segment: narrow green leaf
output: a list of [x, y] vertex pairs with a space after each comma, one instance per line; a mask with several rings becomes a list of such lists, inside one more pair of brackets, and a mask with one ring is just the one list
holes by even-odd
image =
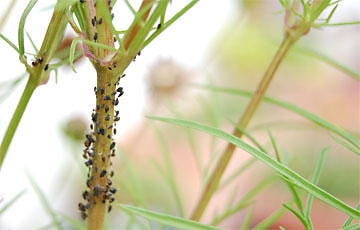
[[37, 2], [37, 0], [31, 0], [27, 5], [21, 16], [18, 28], [18, 40], [19, 54], [22, 59], [24, 54], [25, 53], [24, 42], [24, 32], [25, 22], [28, 15]]
[[62, 229], [60, 221], [58, 219], [57, 215], [53, 209], [45, 196], [45, 195], [41, 189], [38, 185], [33, 177], [28, 173], [26, 174], [29, 180], [32, 186], [41, 202], [42, 205], [47, 213], [50, 217], [52, 221], [52, 226], [53, 226], [60, 230]]
[[173, 162], [170, 157], [171, 155], [167, 144], [164, 138], [164, 136], [156, 126], [154, 126], [154, 131], [160, 145], [161, 150], [162, 158], [165, 162], [166, 171], [165, 172], [162, 176], [166, 176], [165, 180], [167, 180], [171, 191], [175, 201], [179, 215], [184, 218], [185, 214], [181, 199], [181, 195], [179, 193], [178, 184], [177, 186], [176, 180], [176, 176], [175, 174]]
[[[349, 216], [344, 223], [342, 227], [342, 229], [347, 229], [353, 221], [354, 219], [353, 217]], [[360, 203], [358, 203], [358, 205], [356, 207], [357, 210], [360, 210]]]
[[9, 201], [2, 207], [1, 207], [0, 211], [0, 215], [1, 215], [9, 208], [20, 198], [25, 194], [26, 190], [25, 189], [21, 191], [17, 194]]
[[348, 226], [341, 229], [343, 230], [359, 230], [360, 228], [360, 224], [354, 224], [356, 225]]
[[1, 33], [0, 34], [0, 38], [2, 39], [9, 45], [18, 53], [20, 52], [19, 50], [14, 43], [13, 43], [6, 37]]
[[303, 47], [295, 46], [294, 49], [301, 54], [306, 55], [306, 56], [315, 58], [325, 63], [326, 63], [342, 72], [355, 79], [359, 81], [360, 79], [360, 73], [357, 71], [346, 66], [331, 58], [326, 55], [312, 49]]
[[[346, 140], [353, 145], [356, 149], [360, 149], [360, 144], [359, 140], [349, 133], [339, 128], [322, 118], [299, 107], [295, 105], [290, 103], [265, 96], [262, 101], [276, 105], [285, 109], [293, 112], [313, 122], [319, 126], [335, 133]], [[254, 94], [251, 92], [237, 89], [216, 87], [208, 85], [194, 85], [200, 87], [198, 88], [203, 88], [236, 95], [250, 97]]]
[[313, 184], [304, 178], [294, 171], [283, 165], [278, 162], [265, 153], [251, 146], [239, 138], [223, 131], [219, 129], [198, 123], [190, 121], [178, 119], [159, 117], [149, 116], [150, 119], [164, 122], [184, 127], [191, 128], [211, 134], [237, 146], [260, 160], [267, 165], [275, 170], [280, 174], [286, 177], [290, 180], [297, 186], [305, 190], [324, 202], [345, 213], [355, 218], [360, 218], [360, 211], [356, 210], [345, 203], [319, 187]]
[[331, 133], [330, 132], [330, 136], [337, 142], [342, 145], [349, 150], [360, 156], [360, 149], [357, 148], [342, 139]]
[[174, 216], [144, 209], [128, 205], [122, 204], [121, 203], [120, 208], [127, 212], [134, 213], [132, 214], [138, 215], [146, 219], [160, 223], [165, 225], [174, 227], [182, 229], [203, 230], [219, 229], [217, 227], [201, 224], [201, 223]]
[[[320, 178], [320, 175], [324, 161], [325, 157], [325, 153], [331, 148], [328, 147], [326, 148], [325, 148], [321, 151], [319, 159], [315, 169], [315, 172], [312, 181], [312, 183], [316, 185], [318, 182]], [[314, 198], [312, 194], [309, 194], [307, 198], [306, 205], [306, 209], [304, 214], [306, 219], [309, 224], [309, 226], [312, 226], [310, 215], [311, 208], [313, 200], [313, 198]]]
[[304, 226], [307, 229], [309, 229], [307, 225], [307, 223], [303, 215], [299, 212], [298, 212], [293, 208], [289, 205], [285, 203], [284, 202], [283, 206], [296, 216]]
[[261, 230], [265, 229], [269, 229], [273, 223], [275, 223], [280, 217], [286, 213], [287, 209], [283, 207], [282, 207], [274, 213], [263, 220], [254, 227], [253, 228], [253, 229], [257, 229]]

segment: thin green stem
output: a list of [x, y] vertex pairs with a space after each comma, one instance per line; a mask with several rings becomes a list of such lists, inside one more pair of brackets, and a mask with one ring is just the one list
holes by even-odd
[[1, 144], [0, 147], [0, 170], [2, 167], [2, 165], [7, 152], [14, 135], [17, 128], [26, 108], [31, 97], [36, 87], [36, 86], [33, 81], [29, 78], [25, 88], [19, 101], [15, 111], [12, 117], [5, 133]]
[[[259, 105], [270, 83], [274, 76], [277, 69], [292, 45], [293, 45], [294, 41], [290, 36], [286, 36], [281, 44], [268, 68], [263, 77], [245, 111], [238, 123], [238, 126], [245, 129], [253, 116]], [[236, 146], [230, 143], [229, 142], [226, 148], [218, 162], [209, 179], [198, 203], [192, 214], [191, 219], [199, 221], [212, 196], [216, 190], [227, 166], [231, 159], [235, 150]], [[234, 135], [240, 138], [243, 134], [238, 129], [234, 129], [233, 134]]]
[[[66, 24], [66, 20], [65, 13], [66, 8], [61, 8], [56, 5], [54, 11], [53, 15], [50, 22], [40, 50], [38, 56], [42, 59], [37, 59], [31, 68], [27, 63], [25, 63], [27, 70], [30, 74], [27, 84], [19, 101], [16, 109], [5, 133], [0, 147], [0, 169], [1, 169], [3, 162], [16, 130], [27, 106], [30, 99], [35, 89], [46, 80], [49, 75], [48, 65], [56, 50], [64, 32]], [[23, 59], [23, 53], [24, 47], [19, 48], [20, 59]], [[19, 41], [19, 45], [20, 47], [23, 41]], [[28, 7], [26, 10], [29, 11]]]

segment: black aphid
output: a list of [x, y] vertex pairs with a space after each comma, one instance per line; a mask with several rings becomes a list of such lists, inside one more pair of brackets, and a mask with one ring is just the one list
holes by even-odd
[[87, 140], [91, 143], [96, 141], [96, 137], [94, 135], [90, 134], [86, 134], [86, 136]]
[[97, 186], [96, 184], [93, 190], [93, 196], [98, 197], [100, 192], [100, 185], [97, 184]]
[[93, 162], [92, 159], [90, 159], [84, 163], [86, 164], [84, 165], [88, 166], [92, 165]]
[[49, 64], [46, 64], [44, 68], [44, 71], [47, 71], [49, 67]]
[[113, 130], [114, 134], [115, 135], [116, 135], [117, 131], [115, 127]]
[[[93, 16], [95, 17], [91, 19], [91, 22], [94, 27], [96, 24], [96, 16]], [[95, 40], [95, 39], [94, 38], [94, 40]]]
[[106, 104], [105, 109], [106, 114], [109, 110], [109, 108]]
[[110, 145], [110, 150], [114, 148], [115, 146], [115, 142], [112, 142]]
[[83, 203], [79, 203], [78, 205], [78, 209], [83, 212], [87, 211], [86, 210], [85, 205]]
[[82, 196], [84, 200], [88, 200], [89, 198], [89, 193], [86, 189], [82, 194]]
[[100, 134], [105, 135], [105, 129], [104, 128], [100, 128], [99, 131]]
[[113, 194], [115, 194], [117, 190], [115, 189], [117, 188], [110, 188], [109, 191]]
[[99, 33], [95, 32], [93, 37], [94, 41], [97, 41], [98, 35], [98, 34]]
[[101, 156], [103, 157], [101, 158], [104, 163], [106, 159], [105, 156]]
[[100, 177], [104, 177], [106, 175], [107, 171], [106, 170], [102, 170], [100, 174]]
[[103, 87], [100, 87], [99, 90], [101, 95], [104, 94], [105, 91]]
[[98, 115], [97, 113], [94, 113], [90, 116], [92, 117], [92, 121], [95, 122], [97, 121]]
[[161, 27], [162, 26], [160, 22], [157, 26], [157, 30], [159, 30]]
[[119, 101], [119, 99], [117, 98], [112, 101], [113, 105], [116, 105], [114, 106], [118, 105]]
[[111, 204], [110, 206], [109, 204], [108, 211], [109, 212], [111, 212], [112, 208]]
[[104, 100], [110, 100], [111, 98], [111, 96], [110, 95], [106, 95], [104, 98]]
[[97, 19], [97, 24], [100, 24], [98, 25], [102, 24], [102, 19], [101, 17], [98, 21]]
[[84, 212], [81, 212], [81, 217], [84, 221], [86, 219], [88, 215]]

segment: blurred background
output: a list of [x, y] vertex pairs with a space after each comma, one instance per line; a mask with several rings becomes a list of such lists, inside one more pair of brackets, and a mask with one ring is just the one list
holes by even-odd
[[[283, 30], [283, 12], [279, 1], [273, 0], [248, 1], [244, 0], [201, 1], [183, 17], [152, 42], [126, 71], [126, 77], [121, 80], [125, 93], [121, 98], [119, 106], [121, 120], [117, 125], [117, 156], [114, 161], [117, 202], [136, 205], [162, 212], [188, 217], [199, 197], [203, 185], [223, 148], [225, 143], [205, 134], [148, 120], [144, 115], [156, 115], [189, 119], [212, 125], [230, 132], [247, 104], [248, 98], [224, 94], [199, 87], [203, 84], [253, 91], [256, 87], [281, 41]], [[39, 228], [51, 225], [51, 220], [29, 180], [27, 174], [32, 176], [55, 211], [75, 219], [80, 219], [77, 206], [84, 188], [87, 169], [83, 163], [82, 154], [84, 135], [90, 124], [91, 112], [95, 105], [93, 89], [96, 83], [96, 75], [89, 61], [83, 58], [76, 62], [76, 74], [67, 66], [59, 68], [57, 76], [52, 72], [48, 83], [36, 90], [22, 119], [9, 150], [0, 174], [0, 208], [22, 190], [26, 193], [4, 213], [0, 217], [0, 229]], [[360, 73], [360, 25], [314, 29], [299, 42], [280, 67], [266, 95], [290, 102], [319, 116], [344, 129], [359, 135], [360, 122], [359, 118], [360, 82], [340, 71], [306, 54], [304, 47], [322, 53]], [[357, 157], [332, 139], [327, 132], [294, 114], [269, 104], [263, 103], [249, 126], [249, 133], [270, 152], [274, 153], [267, 129], [274, 136], [279, 150], [290, 166], [306, 178], [311, 178], [320, 153], [325, 147], [329, 147], [319, 186], [354, 206], [359, 199], [360, 163]], [[230, 197], [237, 201], [270, 175], [272, 182], [255, 197], [252, 204], [217, 225], [226, 229], [238, 228], [249, 211], [253, 211], [253, 224], [265, 219], [291, 199], [288, 189], [274, 173], [260, 162], [256, 163], [225, 186], [226, 178], [202, 219], [203, 223], [211, 223], [215, 216], [228, 208]], [[19, 62], [16, 52], [4, 42], [0, 40], [0, 63], [2, 71], [0, 81], [0, 138], [2, 138], [25, 85], [24, 68]], [[28, 17], [25, 29], [39, 48], [52, 13], [51, 6], [56, 2], [40, 0]], [[312, 211], [313, 222], [316, 228], [339, 228], [346, 219], [344, 214], [320, 202], [315, 202]], [[360, 21], [360, 2], [356, 0], [345, 0], [340, 2], [331, 22]], [[18, 22], [25, 5], [18, 0], [0, 31], [16, 44]], [[122, 29], [131, 23], [132, 15], [122, 1], [117, 2], [114, 21]], [[225, 175], [227, 179], [251, 157], [239, 149]], [[283, 226], [288, 229], [300, 228], [301, 224], [292, 214], [286, 213], [273, 227]], [[128, 217], [115, 207], [110, 216], [110, 226], [124, 227]], [[174, 14], [185, 5], [186, 1], [173, 1], [169, 8], [169, 15]], [[0, 9], [1, 17], [6, 11], [10, 1], [4, 1]], [[135, 10], [142, 1], [131, 1]], [[69, 29], [65, 36], [70, 39], [74, 34]], [[26, 51], [32, 53], [31, 45], [27, 42]], [[173, 181], [175, 185], [169, 187], [169, 181]], [[18, 84], [13, 86], [15, 79], [19, 79]]]

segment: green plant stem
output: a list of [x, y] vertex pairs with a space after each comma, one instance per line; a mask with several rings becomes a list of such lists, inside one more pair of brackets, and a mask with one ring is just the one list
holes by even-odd
[[[286, 35], [283, 40], [274, 57], [263, 77], [245, 111], [243, 115], [239, 120], [238, 125], [241, 129], [245, 129], [253, 116], [259, 105], [270, 83], [274, 76], [277, 69], [287, 53], [296, 40], [293, 37]], [[192, 214], [191, 217], [192, 220], [199, 221], [203, 214], [211, 198], [215, 192], [219, 184], [221, 178], [234, 153], [236, 146], [230, 143], [229, 142], [211, 175], [207, 183], [199, 201]], [[240, 138], [243, 134], [236, 127], [233, 132], [233, 135]]]
[[[3, 162], [16, 130], [27, 106], [30, 99], [34, 91], [38, 86], [44, 82], [49, 75], [49, 71], [44, 67], [49, 63], [55, 52], [62, 37], [66, 25], [65, 8], [61, 8], [56, 5], [54, 11], [53, 15], [50, 22], [40, 50], [38, 55], [42, 57], [42, 63], [40, 63], [35, 66], [31, 67], [26, 64], [27, 71], [30, 73], [28, 81], [14, 113], [11, 119], [0, 146], [0, 169], [1, 169]], [[20, 52], [20, 59], [22, 59], [22, 55]]]
[[29, 78], [29, 79], [24, 90], [13, 115], [8, 126], [3, 138], [2, 142], [0, 146], [0, 170], [2, 165], [2, 164], [14, 135], [17, 128], [26, 108], [31, 97], [36, 87], [36, 86], [33, 81]]

